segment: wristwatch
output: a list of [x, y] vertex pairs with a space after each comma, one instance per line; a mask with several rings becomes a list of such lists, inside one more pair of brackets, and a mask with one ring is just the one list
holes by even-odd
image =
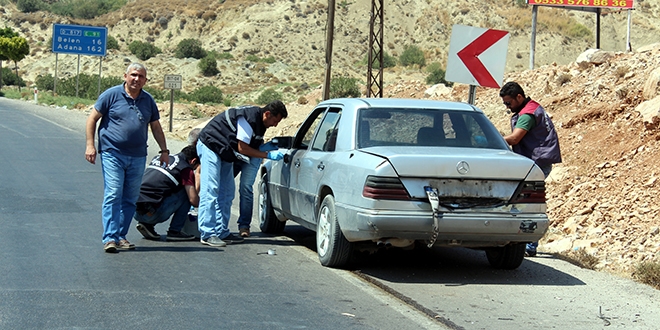
[[167, 149], [159, 151], [159, 154], [166, 153], [170, 154], [168, 153], [170, 153], [169, 150], [170, 149]]

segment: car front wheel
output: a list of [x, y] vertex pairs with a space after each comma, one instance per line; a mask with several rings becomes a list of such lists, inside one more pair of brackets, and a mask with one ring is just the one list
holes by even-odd
[[332, 267], [343, 267], [348, 264], [352, 251], [352, 243], [348, 242], [341, 231], [336, 216], [334, 196], [328, 195], [323, 199], [318, 216], [318, 224], [316, 230], [316, 242], [317, 252], [320, 261], [323, 266]]
[[505, 269], [510, 270], [518, 268], [521, 264], [524, 258], [526, 243], [513, 243], [502, 247], [490, 248], [486, 249], [486, 256], [491, 266], [498, 269]]
[[258, 200], [259, 206], [259, 223], [261, 231], [265, 233], [274, 234], [281, 233], [284, 229], [286, 222], [277, 219], [271, 204], [268, 188], [268, 180], [267, 173], [264, 173], [261, 178], [259, 185], [259, 196]]

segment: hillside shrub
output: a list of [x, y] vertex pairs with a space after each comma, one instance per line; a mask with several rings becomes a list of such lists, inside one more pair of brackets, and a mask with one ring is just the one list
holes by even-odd
[[264, 105], [268, 104], [273, 101], [280, 100], [282, 99], [282, 95], [278, 92], [276, 91], [272, 88], [267, 88], [269, 89], [264, 90], [257, 98], [255, 101], [257, 104]]
[[330, 86], [330, 94], [329, 92], [331, 98], [356, 97], [360, 97], [360, 92], [358, 84], [358, 79], [354, 78], [344, 77], [338, 77], [331, 80]]
[[[88, 99], [95, 100], [99, 94], [99, 84], [98, 75], [79, 74], [78, 79], [78, 97]], [[57, 86], [57, 93], [64, 96], [76, 96], [76, 76], [70, 76], [72, 77], [58, 79]], [[117, 77], [102, 77], [101, 80], [100, 92], [102, 92], [109, 88], [123, 83], [123, 80]]]
[[198, 64], [198, 67], [203, 75], [208, 77], [209, 76], [213, 76], [218, 75], [219, 71], [217, 67], [217, 62], [214, 57], [208, 56], [201, 59]]
[[425, 59], [423, 51], [418, 47], [414, 45], [410, 45], [405, 47], [403, 52], [399, 58], [399, 63], [404, 66], [409, 66], [417, 64], [421, 67], [425, 66]]
[[201, 59], [207, 57], [207, 51], [203, 49], [201, 41], [197, 39], [182, 39], [178, 44], [175, 51], [175, 57], [180, 58], [190, 58]]
[[45, 75], [39, 75], [35, 80], [35, 84], [40, 91], [52, 91], [54, 87], [54, 78], [51, 74], [47, 74]]
[[446, 86], [450, 87], [454, 84], [445, 80], [445, 69], [444, 71], [439, 63], [435, 62], [430, 64], [427, 68], [427, 72], [429, 73], [426, 78], [426, 83], [433, 85], [442, 83]]
[[0, 83], [0, 85], [4, 86], [5, 85], [11, 85], [16, 86], [25, 87], [26, 85], [24, 81], [21, 77], [17, 77], [15, 73], [10, 68], [4, 67], [2, 69], [2, 80]]
[[152, 95], [153, 98], [157, 101], [164, 101], [169, 100], [170, 96], [170, 94], [169, 90], [167, 90], [156, 88], [151, 86], [147, 86], [145, 85], [142, 89]]
[[137, 40], [129, 43], [129, 49], [133, 55], [137, 56], [141, 60], [146, 60], [162, 52], [159, 48], [152, 44], [151, 43], [138, 41]]
[[204, 86], [196, 89], [187, 95], [188, 100], [204, 104], [208, 103], [212, 103], [221, 104], [223, 100], [223, 96], [222, 91], [218, 88], [214, 86]]
[[40, 0], [17, 0], [16, 3], [17, 9], [18, 9], [22, 12], [26, 13], [35, 12], [41, 10], [44, 5], [42, 1]]
[[127, 0], [70, 0], [68, 1], [48, 1], [53, 4], [51, 6], [43, 8], [55, 14], [74, 18], [91, 19], [121, 8], [127, 3]]
[[119, 44], [117, 40], [113, 37], [110, 35], [107, 36], [106, 49], [114, 49], [119, 50]]
[[[395, 58], [387, 53], [387, 52], [383, 51], [383, 68], [387, 68], [394, 67], [396, 66], [397, 62], [396, 58]], [[361, 62], [361, 64], [366, 65], [368, 64], [368, 55], [367, 53]], [[378, 59], [374, 59], [374, 62], [373, 67], [376, 68], [380, 67], [380, 63]]]

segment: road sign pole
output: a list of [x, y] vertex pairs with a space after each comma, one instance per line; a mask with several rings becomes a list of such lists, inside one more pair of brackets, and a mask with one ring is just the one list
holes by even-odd
[[172, 132], [173, 127], [173, 105], [174, 89], [171, 89], [170, 98], [170, 109], [169, 128], [169, 132]]
[[99, 56], [99, 69], [98, 82], [97, 99], [100, 95], [101, 87], [101, 83], [102, 65], [102, 57]]
[[54, 81], [53, 92], [53, 96], [57, 95], [56, 94], [57, 81], [58, 63], [58, 53], [55, 53], [56, 60], [55, 61], [55, 70]]
[[476, 97], [476, 87], [478, 87], [474, 85], [470, 85], [468, 99], [468, 103], [472, 105], [476, 104], [475, 103]]
[[76, 98], [78, 98], [79, 90], [79, 78], [80, 60], [80, 54], [78, 54], [77, 61], [77, 66], [76, 83]]

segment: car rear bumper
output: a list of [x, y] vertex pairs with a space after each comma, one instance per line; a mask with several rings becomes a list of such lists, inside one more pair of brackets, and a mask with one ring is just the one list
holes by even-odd
[[[473, 212], [458, 212], [444, 213], [438, 216], [439, 233], [435, 245], [478, 247], [502, 246], [512, 242], [529, 242], [538, 241], [548, 229], [549, 221], [546, 214], [500, 213]], [[434, 215], [429, 211], [380, 211], [376, 212], [359, 209], [345, 209], [338, 207], [338, 219], [344, 235], [350, 242], [396, 238], [415, 240], [429, 240], [433, 232], [434, 222]]]

